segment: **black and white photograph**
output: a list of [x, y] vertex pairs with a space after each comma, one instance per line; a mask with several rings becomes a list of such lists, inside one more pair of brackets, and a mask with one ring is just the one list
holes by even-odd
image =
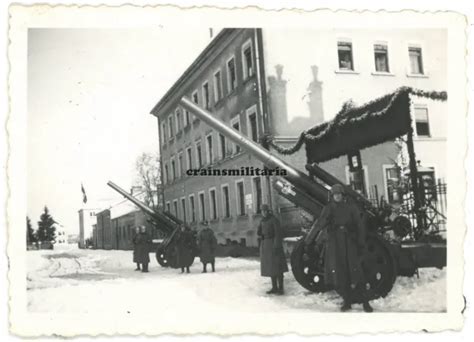
[[[302, 333], [406, 331], [459, 328], [462, 322], [462, 258], [465, 228], [462, 203], [465, 190], [462, 164], [466, 147], [464, 124], [466, 112], [463, 55], [465, 22], [456, 13], [368, 13], [358, 16], [351, 13], [273, 13], [255, 10], [237, 12], [211, 9], [184, 11], [174, 8], [137, 9], [43, 8], [44, 16], [30, 8], [11, 8], [11, 40], [10, 53], [22, 53], [10, 76], [12, 96], [10, 182], [22, 192], [12, 194], [11, 203], [9, 245], [12, 328], [19, 335], [135, 334], [186, 333]], [[314, 326], [294, 317], [323, 317], [326, 324]], [[159, 312], [163, 313], [153, 326], [146, 325], [145, 319]], [[172, 317], [192, 317], [184, 326]], [[189, 25], [176, 26], [171, 18], [188, 21]], [[19, 227], [26, 224], [26, 237]]]

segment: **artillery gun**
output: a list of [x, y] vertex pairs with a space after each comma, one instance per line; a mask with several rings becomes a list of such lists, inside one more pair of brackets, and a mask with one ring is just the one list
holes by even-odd
[[195, 256], [195, 246], [188, 246], [192, 251], [190, 258], [183, 262], [181, 259], [181, 264], [178, 266], [177, 254], [176, 247], [182, 233], [180, 229], [185, 223], [169, 213], [159, 210], [153, 210], [145, 204], [128, 193], [110, 180], [107, 184], [113, 189], [129, 200], [144, 212], [150, 219], [156, 229], [162, 232], [165, 236], [164, 240], [158, 245], [155, 253], [157, 261], [162, 267], [170, 267], [174, 268], [183, 267], [188, 267], [193, 264]]
[[[397, 275], [412, 276], [422, 267], [436, 267], [441, 268], [446, 265], [446, 245], [414, 242], [406, 243], [395, 240], [388, 240], [383, 234], [389, 230], [400, 230], [400, 221], [405, 222], [403, 216], [391, 221], [373, 206], [370, 201], [321, 168], [315, 163], [306, 165], [309, 175], [305, 174], [277, 157], [261, 146], [227, 125], [220, 120], [185, 97], [180, 99], [180, 105], [217, 131], [262, 162], [265, 167], [285, 169], [288, 175], [282, 177], [275, 177], [273, 185], [279, 194], [306, 211], [315, 219], [311, 232], [299, 240], [291, 255], [292, 272], [298, 283], [308, 290], [315, 292], [323, 292], [330, 289], [324, 281], [324, 244], [319, 241], [322, 232], [317, 219], [329, 199], [329, 187], [335, 184], [342, 184], [345, 188], [349, 197], [361, 208], [368, 230], [366, 245], [366, 250], [361, 259], [361, 265], [370, 288], [369, 293], [371, 299], [386, 296], [392, 288]], [[402, 88], [400, 97], [409, 95], [402, 92], [410, 89]], [[310, 239], [309, 245], [305, 247], [304, 239]], [[353, 298], [361, 303], [362, 298]], [[404, 132], [399, 131], [398, 137]]]

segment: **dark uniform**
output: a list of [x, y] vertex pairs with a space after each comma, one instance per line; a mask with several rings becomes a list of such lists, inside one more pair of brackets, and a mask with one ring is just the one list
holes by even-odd
[[283, 273], [288, 272], [288, 268], [283, 248], [283, 231], [277, 218], [269, 211], [269, 207], [266, 205], [262, 205], [262, 212], [264, 212], [264, 216], [259, 224], [257, 233], [260, 238], [261, 276], [266, 277], [271, 277], [272, 281], [272, 289], [266, 292], [269, 293], [284, 294], [283, 283]]
[[[365, 245], [366, 235], [365, 226], [360, 211], [356, 205], [345, 198], [341, 197], [340, 201], [334, 201], [334, 194], [344, 195], [344, 188], [340, 185], [334, 185], [331, 190], [332, 198], [329, 204], [325, 206], [317, 222], [319, 226], [325, 229], [326, 239], [326, 247], [324, 259], [325, 265], [324, 269], [325, 283], [334, 286], [343, 297], [344, 303], [340, 310], [345, 311], [351, 308], [353, 291], [361, 291], [363, 297], [366, 295], [364, 274], [361, 265], [361, 260]], [[364, 302], [364, 310], [368, 312], [373, 311], [366, 299]]]
[[198, 238], [198, 242], [199, 252], [200, 259], [203, 265], [203, 273], [207, 273], [207, 264], [210, 263], [212, 267], [212, 271], [215, 272], [215, 253], [217, 245], [217, 241], [215, 236], [213, 230], [206, 226], [208, 224], [204, 224], [206, 227], [200, 231]]
[[136, 262], [142, 265], [142, 272], [148, 272], [148, 265], [150, 261], [149, 254], [149, 249], [151, 241], [151, 240], [147, 233], [145, 232], [140, 232], [136, 237], [136, 247], [135, 258]]
[[136, 232], [132, 239], [133, 249], [133, 262], [136, 263], [137, 266], [135, 270], [137, 271], [141, 269], [140, 267], [140, 263], [137, 260], [138, 241], [139, 232]]
[[191, 230], [186, 227], [180, 231], [180, 234], [176, 245], [177, 253], [177, 261], [178, 267], [182, 267], [181, 268], [182, 273], [184, 273], [184, 269], [188, 274], [190, 272], [189, 267], [192, 263], [194, 256], [195, 239]]

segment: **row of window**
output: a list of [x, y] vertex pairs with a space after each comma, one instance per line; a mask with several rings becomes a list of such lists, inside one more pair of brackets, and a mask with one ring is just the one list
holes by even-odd
[[[245, 216], [250, 206], [256, 214], [260, 213], [263, 199], [262, 182], [260, 177], [254, 177], [252, 180], [252, 193], [246, 194], [245, 189], [244, 180], [235, 181], [234, 193], [236, 206], [231, 204], [232, 191], [228, 184], [222, 184], [219, 191], [214, 187], [210, 188], [206, 197], [206, 191], [199, 191], [196, 196], [193, 194], [188, 195], [188, 198], [184, 197], [166, 202], [166, 210], [186, 223], [200, 222], [208, 220], [214, 221], [220, 218], [229, 218], [233, 215], [240, 216]], [[220, 205], [217, 204], [220, 200]]]
[[[177, 153], [177, 157], [171, 156], [169, 163], [164, 161], [164, 183], [167, 184], [175, 180], [184, 176], [187, 169], [200, 168], [206, 165], [210, 165], [216, 161], [215, 155], [215, 151], [214, 133], [210, 132], [205, 138], [205, 152], [203, 150], [201, 139], [196, 140], [193, 146], [188, 146], [185, 150]], [[429, 122], [428, 109], [426, 106], [414, 105], [415, 129], [418, 137], [430, 137], [431, 135]], [[259, 140], [258, 131], [258, 124], [255, 107], [253, 105], [247, 112], [247, 132], [250, 133], [250, 138], [255, 141]], [[229, 156], [229, 152], [227, 143], [227, 139], [223, 135], [219, 133], [217, 142], [218, 160], [222, 160]], [[231, 126], [238, 131], [240, 131], [240, 117], [236, 116], [231, 122]], [[240, 148], [237, 144], [232, 144], [231, 154], [236, 154], [240, 152]], [[205, 160], [202, 153], [205, 153]]]
[[[195, 141], [193, 146], [186, 147], [184, 151], [178, 151], [177, 156], [171, 155], [169, 162], [164, 160], [164, 176], [163, 180], [164, 184], [168, 184], [176, 179], [184, 176], [187, 169], [199, 169], [206, 165], [210, 165], [219, 160], [224, 160], [226, 157], [240, 153], [241, 149], [237, 144], [228, 144], [226, 137], [221, 134], [217, 134], [217, 156], [216, 153], [215, 133], [213, 131], [206, 135], [204, 141], [204, 149], [201, 138]], [[247, 124], [247, 136], [257, 143], [259, 139], [259, 126], [257, 117], [256, 104], [246, 110]], [[231, 121], [231, 126], [237, 131], [241, 131], [241, 126], [240, 115], [236, 115]]]
[[[231, 205], [231, 189], [228, 184], [222, 184], [220, 188], [220, 196], [215, 186], [208, 190], [207, 200], [205, 191], [198, 191], [197, 196], [193, 194], [166, 202], [166, 210], [186, 223], [191, 223], [200, 222], [208, 220], [214, 221], [220, 218], [229, 218], [233, 215], [240, 216], [246, 216], [248, 207], [251, 207], [255, 213], [260, 213], [263, 200], [263, 191], [261, 177], [252, 177], [252, 193], [246, 194], [244, 182], [242, 179], [235, 181], [234, 196], [235, 194], [235, 205]], [[364, 165], [359, 177], [354, 173], [349, 171], [349, 167], [346, 165], [346, 183], [354, 189], [368, 198], [372, 198], [374, 194], [369, 191], [368, 167]], [[383, 165], [383, 174], [388, 203], [394, 203], [399, 201], [397, 189], [392, 187], [392, 183], [396, 182], [398, 175], [395, 166]], [[433, 167], [430, 176], [434, 179], [435, 172]], [[217, 204], [220, 199], [220, 206]]]
[[[353, 50], [352, 42], [346, 41], [340, 41], [337, 43], [338, 53], [338, 62], [339, 70], [348, 71], [354, 71], [355, 69]], [[377, 43], [373, 45], [374, 63], [375, 71], [381, 73], [390, 73], [391, 71], [389, 61], [389, 56], [388, 45], [385, 43]], [[425, 73], [423, 62], [422, 49], [420, 46], [413, 46], [408, 46], [408, 52], [410, 64], [410, 73], [414, 75], [424, 75]]]
[[[224, 78], [220, 66], [213, 74], [212, 80], [207, 80], [202, 83], [201, 90], [197, 89], [192, 92], [191, 97], [192, 101], [197, 104], [208, 110], [226, 96], [223, 86], [223, 80]], [[162, 122], [161, 127], [161, 134], [162, 144], [164, 144], [184, 128], [188, 126], [194, 118], [188, 111], [177, 108], [174, 112], [169, 115], [167, 119]], [[252, 43], [250, 39], [242, 45], [241, 53], [242, 53], [241, 63], [242, 73], [242, 80], [245, 81], [250, 77], [254, 75], [254, 61]], [[238, 85], [237, 81], [238, 79], [237, 74], [238, 70], [235, 56], [233, 54], [226, 62], [224, 67], [226, 75], [225, 79], [227, 92], [227, 96], [234, 91]]]

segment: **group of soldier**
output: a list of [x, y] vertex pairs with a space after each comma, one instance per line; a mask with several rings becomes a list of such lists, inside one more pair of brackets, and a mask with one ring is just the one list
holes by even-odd
[[[363, 308], [366, 313], [374, 311], [369, 303], [368, 291], [370, 287], [366, 281], [360, 260], [365, 250], [366, 233], [362, 213], [354, 203], [345, 194], [343, 185], [336, 184], [331, 189], [329, 203], [325, 206], [320, 216], [304, 240], [306, 250], [312, 247], [315, 240], [325, 245], [324, 254], [324, 278], [325, 284], [334, 287], [344, 300], [340, 311], [346, 311], [350, 310], [356, 295], [362, 299]], [[284, 273], [288, 272], [288, 267], [283, 247], [283, 229], [267, 204], [261, 206], [262, 216], [257, 232], [259, 238], [261, 277], [270, 277], [272, 286], [266, 294], [284, 295]], [[215, 272], [215, 254], [217, 242], [213, 232], [205, 221], [202, 228], [197, 237], [198, 250], [203, 267], [202, 273], [207, 273], [207, 264], [211, 264], [212, 271]], [[182, 264], [181, 272], [190, 273], [188, 258], [193, 258], [192, 242], [196, 237], [191, 230], [183, 225], [177, 247], [178, 264]], [[142, 272], [148, 272], [149, 257], [148, 252], [147, 239], [144, 225], [134, 239], [134, 260], [137, 264], [137, 271], [141, 267]]]
[[[331, 189], [329, 202], [324, 208], [320, 216], [306, 236], [304, 242], [306, 251], [314, 247], [312, 243], [324, 244], [324, 280], [326, 285], [331, 286], [343, 297], [343, 303], [340, 309], [344, 312], [350, 310], [357, 296], [362, 299], [363, 308], [366, 313], [374, 311], [369, 302], [369, 293], [370, 285], [365, 278], [361, 263], [362, 256], [365, 251], [366, 231], [362, 213], [359, 209], [345, 194], [344, 186], [336, 184]], [[271, 278], [272, 287], [266, 294], [284, 295], [283, 273], [289, 272], [283, 247], [283, 230], [278, 220], [272, 213], [268, 205], [262, 205], [262, 219], [258, 227], [258, 234], [260, 242], [261, 276]]]
[[[176, 243], [175, 252], [177, 263], [181, 269], [181, 273], [190, 273], [189, 265], [193, 263], [195, 251], [197, 250], [203, 267], [202, 273], [207, 273], [207, 265], [210, 264], [213, 272], [215, 272], [215, 257], [217, 245], [217, 240], [212, 229], [210, 229], [207, 222], [202, 222], [200, 232], [192, 231], [185, 225], [181, 225], [180, 229], [180, 233]], [[148, 272], [148, 265], [150, 261], [149, 255], [151, 240], [146, 231], [146, 226], [137, 226], [135, 234], [132, 240], [133, 246], [133, 262], [136, 263], [136, 271]]]
[[212, 229], [210, 229], [208, 222], [206, 221], [201, 223], [201, 229], [199, 233], [195, 231], [191, 231], [187, 226], [183, 225], [180, 228], [181, 232], [176, 245], [177, 264], [181, 267], [181, 273], [190, 273], [189, 265], [191, 265], [194, 259], [194, 253], [198, 254], [203, 267], [202, 273], [207, 273], [207, 265], [211, 263], [212, 272], [215, 272], [215, 259], [217, 244], [217, 240]]

